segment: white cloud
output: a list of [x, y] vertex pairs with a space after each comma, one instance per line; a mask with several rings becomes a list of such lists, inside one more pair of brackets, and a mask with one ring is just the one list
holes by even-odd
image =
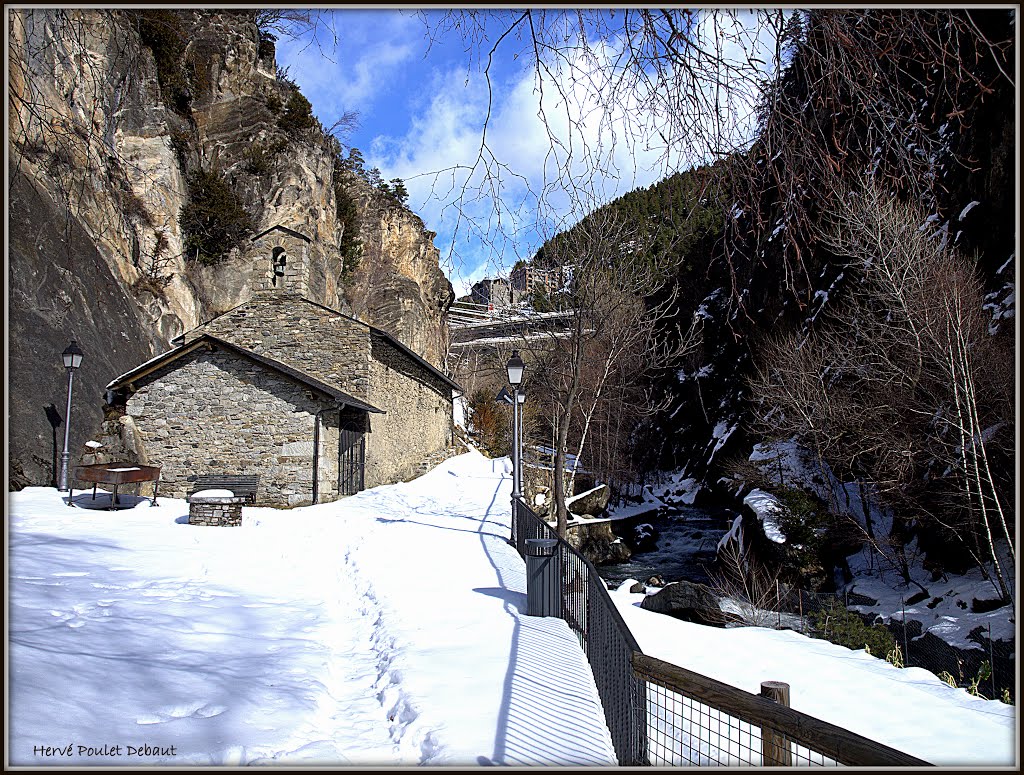
[[[613, 40], [549, 65], [548, 77], [541, 83], [530, 66], [495, 79], [484, 153], [481, 157], [481, 132], [487, 115], [487, 85], [481, 73], [467, 70], [465, 63], [435, 67], [430, 58], [414, 66], [423, 69], [419, 89], [403, 96], [410, 115], [405, 133], [377, 136], [365, 151], [367, 167], [379, 167], [385, 179], [402, 177], [410, 193], [410, 204], [434, 232], [453, 283], [458, 286], [507, 270], [516, 259], [530, 255], [546, 237], [567, 226], [598, 205], [680, 169], [706, 162], [709, 136], [695, 136], [678, 118], [696, 107], [685, 95], [646, 90], [644, 84], [617, 93], [609, 81], [622, 42]], [[702, 18], [693, 30], [696, 44], [751, 76], [726, 93], [718, 87], [719, 73], [702, 82], [697, 106], [702, 111], [701, 128], [723, 135], [720, 142], [736, 146], [747, 143], [760, 78], [769, 70], [775, 40], [753, 14], [738, 14], [733, 18]], [[377, 26], [372, 45], [347, 50], [360, 56], [340, 69], [350, 77], [338, 79], [336, 71], [325, 73], [322, 87], [346, 106], [358, 107], [386, 87], [388, 73], [411, 65], [418, 21], [405, 16], [395, 27], [397, 37]], [[374, 18], [391, 20], [392, 14], [376, 14]]]
[[470, 269], [465, 265], [454, 267], [449, 278], [452, 283], [457, 298], [468, 295], [473, 285], [477, 282], [489, 276], [493, 277], [495, 274], [489, 266], [487, 262], [481, 262]]
[[315, 95], [314, 109], [329, 123], [328, 114], [367, 110], [376, 101], [386, 96], [395, 76], [411, 63], [422, 50], [422, 26], [414, 17], [397, 13], [363, 12], [352, 10], [335, 10], [326, 18], [315, 42], [307, 35], [294, 40], [282, 39], [277, 42], [278, 62], [288, 62], [288, 75], [296, 81], [307, 96]]

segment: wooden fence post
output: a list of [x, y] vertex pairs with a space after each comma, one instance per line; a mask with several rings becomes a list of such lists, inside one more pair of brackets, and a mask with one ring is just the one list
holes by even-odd
[[[762, 727], [762, 757], [764, 766], [792, 766], [792, 758], [789, 741], [785, 736], [780, 734], [769, 727]], [[789, 708], [790, 700], [790, 687], [787, 683], [775, 681], [766, 681], [761, 683], [760, 695]]]

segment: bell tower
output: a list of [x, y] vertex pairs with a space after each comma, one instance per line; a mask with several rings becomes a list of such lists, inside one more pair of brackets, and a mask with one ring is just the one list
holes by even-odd
[[252, 286], [255, 293], [293, 294], [308, 296], [309, 292], [310, 257], [309, 252], [310, 238], [299, 232], [276, 224], [252, 238], [250, 253], [253, 269]]

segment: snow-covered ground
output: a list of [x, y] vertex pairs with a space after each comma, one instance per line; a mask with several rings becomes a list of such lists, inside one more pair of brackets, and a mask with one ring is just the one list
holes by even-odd
[[791, 631], [756, 627], [714, 628], [678, 620], [639, 608], [643, 595], [628, 592], [634, 581], [629, 580], [611, 594], [643, 653], [682, 666], [757, 695], [762, 681], [780, 681], [790, 684], [792, 708], [940, 766], [1011, 766], [1017, 761], [1016, 707], [969, 695], [964, 689], [953, 689], [928, 671], [918, 668], [900, 669], [861, 650], [853, 650]]
[[[371, 490], [335, 503], [291, 510], [244, 508], [242, 528], [189, 527], [185, 501], [160, 498], [160, 505], [115, 512], [66, 507], [54, 489], [32, 488], [10, 494], [9, 635], [9, 761], [16, 765], [136, 765], [333, 764], [373, 765], [607, 764], [616, 762], [587, 663], [575, 636], [561, 620], [525, 616], [524, 564], [507, 541], [511, 483], [506, 460], [490, 461], [473, 452], [454, 459], [414, 482]], [[75, 498], [91, 506], [88, 493]]]
[[[972, 610], [974, 601], [990, 601], [998, 595], [991, 582], [983, 578], [980, 570], [974, 568], [961, 575], [944, 575], [937, 582], [918, 564], [910, 565], [910, 575], [917, 585], [907, 585], [896, 572], [881, 565], [868, 548], [847, 559], [855, 579], [846, 587], [849, 592], [866, 596], [876, 601], [873, 605], [850, 605], [852, 609], [882, 617], [882, 621], [918, 621], [922, 624], [921, 637], [928, 632], [959, 649], [981, 649], [979, 643], [970, 639], [971, 632], [979, 630], [985, 639], [1013, 642], [1016, 628], [1013, 607], [1007, 606], [980, 613]], [[915, 603], [907, 603], [924, 588], [929, 596]], [[1003, 567], [1011, 567], [1007, 561]]]
[[[896, 571], [893, 559], [884, 560], [878, 552], [868, 547], [846, 559], [854, 580], [845, 586], [846, 592], [864, 595], [878, 602], [874, 605], [854, 607], [864, 612], [881, 616], [884, 621], [916, 620], [922, 623], [922, 634], [929, 632], [956, 647], [966, 649], [980, 647], [967, 636], [980, 627], [995, 640], [1012, 640], [1016, 631], [1013, 607], [1005, 606], [981, 615], [972, 611], [974, 600], [989, 601], [999, 596], [996, 588], [975, 569], [961, 576], [943, 576], [937, 581], [931, 581], [931, 573], [924, 568], [915, 538], [904, 548], [912, 580], [917, 584], [907, 584]], [[749, 461], [768, 466], [769, 470], [784, 472], [787, 481], [813, 486], [824, 501], [832, 497], [838, 510], [847, 513], [851, 523], [863, 526], [863, 507], [860, 490], [855, 483], [840, 483], [827, 468], [825, 480], [808, 460], [808, 453], [792, 442], [756, 445]], [[755, 489], [745, 499], [764, 523], [766, 535], [771, 533], [771, 497]], [[887, 536], [892, 531], [893, 515], [873, 502], [868, 508], [876, 535]], [[1002, 566], [1009, 573], [1008, 584], [1014, 589], [1013, 564], [1004, 556]], [[904, 603], [924, 589], [928, 591], [928, 597], [915, 604]], [[776, 525], [774, 540], [785, 539]]]
[[[241, 528], [189, 527], [185, 501], [170, 499], [117, 512], [67, 507], [55, 489], [33, 488], [9, 494], [8, 759], [12, 765], [216, 765], [233, 764], [436, 765], [545, 764], [592, 765], [615, 763], [596, 692], [578, 641], [560, 620], [525, 616], [524, 563], [507, 543], [511, 483], [506, 459], [488, 460], [470, 451], [410, 483], [377, 488], [334, 503], [290, 510], [246, 507]], [[702, 627], [641, 610], [624, 590], [614, 596], [645, 652], [755, 692], [763, 679], [790, 681], [794, 707], [938, 764], [1013, 765], [1016, 708], [971, 697], [919, 669], [899, 670], [868, 655], [788, 632]], [[92, 506], [87, 492], [75, 499]]]

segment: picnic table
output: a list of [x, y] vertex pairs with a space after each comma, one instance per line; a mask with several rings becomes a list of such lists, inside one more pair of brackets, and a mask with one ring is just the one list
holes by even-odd
[[75, 474], [69, 485], [68, 506], [73, 505], [73, 484], [75, 480], [93, 483], [92, 499], [95, 500], [97, 487], [100, 483], [114, 486], [109, 508], [114, 509], [120, 506], [118, 491], [121, 485], [129, 483], [140, 483], [148, 481], [154, 481], [153, 495], [151, 501], [151, 506], [158, 506], [157, 497], [161, 467], [129, 463], [113, 462], [87, 465], [76, 467]]

